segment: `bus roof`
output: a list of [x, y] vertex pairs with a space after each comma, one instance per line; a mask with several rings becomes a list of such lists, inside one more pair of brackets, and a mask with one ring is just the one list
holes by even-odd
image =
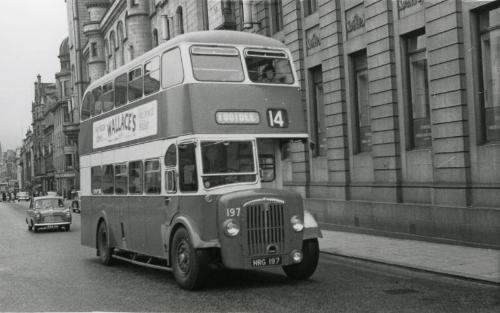
[[146, 59], [178, 45], [182, 43], [188, 43], [234, 45], [243, 45], [254, 48], [273, 48], [280, 49], [287, 48], [287, 46], [281, 42], [275, 39], [261, 35], [245, 32], [226, 30], [213, 30], [209, 31], [200, 31], [187, 33], [176, 37], [160, 45], [137, 57], [133, 60], [127, 63], [98, 79], [87, 87], [90, 89], [108, 82], [110, 78], [120, 74], [135, 66], [143, 63], [144, 59]]

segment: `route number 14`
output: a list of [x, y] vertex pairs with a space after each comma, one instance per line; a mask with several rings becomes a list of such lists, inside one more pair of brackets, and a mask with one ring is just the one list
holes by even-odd
[[275, 128], [283, 128], [288, 127], [288, 123], [287, 114], [286, 110], [280, 109], [269, 109], [267, 113], [268, 113], [268, 118], [269, 126]]

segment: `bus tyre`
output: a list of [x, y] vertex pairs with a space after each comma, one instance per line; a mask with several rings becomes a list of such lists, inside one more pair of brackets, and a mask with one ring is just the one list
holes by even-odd
[[302, 252], [303, 252], [303, 259], [301, 263], [291, 265], [283, 266], [283, 270], [289, 278], [297, 280], [304, 280], [309, 278], [314, 272], [317, 266], [319, 257], [319, 246], [318, 241], [315, 237], [315, 239], [304, 240]]
[[179, 228], [175, 233], [173, 238], [172, 245], [171, 256], [173, 273], [176, 281], [181, 288], [189, 290], [193, 290], [200, 289], [203, 285], [209, 271], [209, 258], [207, 250], [199, 249], [194, 249], [188, 233], [185, 228]]
[[113, 260], [112, 257], [112, 248], [109, 247], [109, 234], [108, 232], [106, 223], [103, 221], [99, 223], [97, 233], [97, 253], [99, 257], [102, 264], [107, 265], [111, 265]]

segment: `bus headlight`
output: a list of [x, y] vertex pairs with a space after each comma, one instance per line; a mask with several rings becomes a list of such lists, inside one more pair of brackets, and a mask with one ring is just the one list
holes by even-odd
[[303, 231], [304, 225], [301, 219], [298, 215], [294, 215], [290, 220], [291, 224], [292, 224], [292, 228], [297, 232]]
[[240, 231], [240, 227], [237, 222], [232, 219], [229, 219], [225, 221], [223, 225], [224, 232], [227, 236], [232, 237], [234, 237], [238, 235]]

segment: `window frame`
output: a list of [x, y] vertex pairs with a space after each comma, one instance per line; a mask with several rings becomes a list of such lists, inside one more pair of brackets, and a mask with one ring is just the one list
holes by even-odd
[[[162, 51], [160, 62], [160, 83], [161, 89], [165, 89], [173, 87], [183, 83], [185, 78], [184, 70], [184, 66], [182, 56], [182, 52], [180, 48], [178, 47], [174, 47], [170, 49], [163, 52]], [[178, 54], [179, 58], [179, 63], [181, 67], [180, 73], [182, 74], [181, 80], [167, 86], [165, 85], [164, 74], [166, 72], [164, 69], [164, 59], [168, 57], [166, 54], [174, 51], [175, 49]]]
[[[161, 194], [162, 187], [161, 184], [161, 163], [159, 158], [151, 158], [149, 159], [145, 159], [143, 162], [143, 193], [147, 195], [157, 195]], [[158, 178], [159, 184], [157, 192], [148, 192], [147, 187], [148, 187], [146, 178], [148, 174], [157, 174]], [[147, 170], [147, 163], [150, 162], [156, 162], [158, 166], [158, 168], [153, 170]]]
[[[128, 162], [128, 167], [127, 171], [128, 179], [127, 193], [130, 195], [143, 195], [144, 193], [144, 164], [143, 160], [134, 160]], [[141, 182], [141, 188], [140, 192], [131, 192], [131, 188], [130, 190], [132, 180], [130, 179], [131, 175], [130, 174], [131, 168], [131, 164], [134, 164], [132, 163], [137, 163], [141, 165], [140, 167], [141, 171], [140, 175], [139, 175]]]
[[[128, 71], [127, 72], [127, 97], [128, 103], [129, 103], [140, 100], [144, 97], [144, 84], [143, 80], [144, 76], [143, 69], [143, 65], [140, 65]], [[138, 81], [141, 80], [140, 84], [141, 90], [141, 94], [138, 98], [131, 99], [130, 94], [131, 96], [131, 90], [130, 86]], [[136, 71], [140, 71], [140, 75], [139, 75], [135, 77], [131, 78], [131, 74], [135, 73]]]
[[[237, 47], [231, 46], [218, 46], [210, 45], [194, 44], [189, 47], [189, 53], [191, 64], [191, 69], [193, 77], [197, 82], [211, 83], [214, 82], [219, 83], [217, 82], [228, 83], [240, 83], [245, 81], [246, 77], [245, 70], [243, 66], [242, 57], [240, 51]], [[241, 70], [242, 78], [241, 80], [216, 80], [214, 79], [204, 80], [197, 78], [194, 66], [193, 57], [195, 55], [211, 56], [228, 57], [235, 57], [238, 59]], [[193, 49], [199, 48], [197, 47], [204, 48], [209, 48], [230, 49], [234, 49], [237, 54], [228, 55], [211, 53], [213, 54], [203, 53], [193, 53]]]

